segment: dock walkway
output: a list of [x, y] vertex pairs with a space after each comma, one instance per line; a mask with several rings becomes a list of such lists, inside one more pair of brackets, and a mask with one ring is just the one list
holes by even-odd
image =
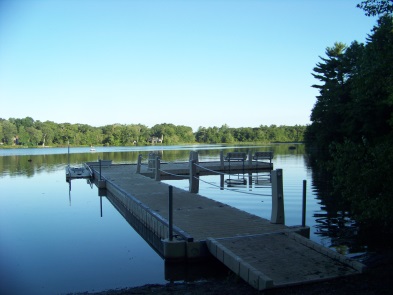
[[[269, 220], [253, 215], [230, 206], [178, 188], [173, 188], [173, 207], [174, 241], [168, 241], [168, 221], [169, 217], [168, 200], [168, 185], [136, 173], [136, 165], [112, 165], [101, 168], [101, 177], [97, 166], [89, 164], [94, 171], [96, 184], [104, 181], [106, 189], [117, 198], [120, 203], [158, 237], [162, 240], [165, 259], [195, 259], [212, 255], [222, 262], [235, 273], [257, 289], [263, 289], [327, 279], [362, 272], [364, 268], [362, 264], [348, 259], [301, 236], [295, 232], [300, 231], [305, 228], [291, 227], [280, 224], [272, 224]], [[177, 174], [180, 166], [168, 165], [165, 170]]]
[[[206, 162], [200, 162], [196, 168], [199, 175], [209, 175], [222, 173], [231, 174], [253, 173], [260, 172], [270, 172], [273, 168], [273, 164], [266, 162], [260, 162], [252, 161], [251, 163], [248, 161], [240, 162], [234, 162], [230, 163], [227, 161], [219, 162], [221, 161], [208, 161]], [[182, 175], [188, 178], [190, 170], [188, 162], [172, 162], [168, 163], [164, 162], [160, 162], [160, 178], [165, 180], [166, 179], [180, 179]], [[150, 168], [149, 169], [147, 165], [143, 165], [140, 173], [147, 176], [151, 176], [155, 175], [155, 168]], [[175, 177], [172, 175], [176, 175]]]

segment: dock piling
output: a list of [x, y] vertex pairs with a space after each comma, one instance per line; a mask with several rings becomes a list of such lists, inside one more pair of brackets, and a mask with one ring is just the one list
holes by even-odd
[[282, 169], [276, 169], [278, 170], [274, 170], [271, 172], [272, 194], [272, 204], [271, 223], [280, 224], [285, 224], [284, 204], [283, 183], [283, 173]]
[[142, 160], [142, 156], [140, 153], [138, 156], [137, 166], [136, 173], [139, 174], [140, 174], [141, 164]]
[[221, 169], [224, 169], [224, 153], [222, 149], [220, 152], [220, 161]]
[[190, 168], [189, 177], [189, 192], [194, 193], [198, 193], [199, 189], [199, 181], [197, 178], [197, 173], [196, 160], [194, 159], [192, 159], [189, 164], [189, 170]]
[[220, 190], [224, 190], [224, 174], [220, 174]]
[[156, 181], [160, 181], [161, 179], [160, 164], [160, 157], [157, 156], [155, 159], [155, 179]]
[[[194, 151], [191, 151], [190, 153], [189, 160], [189, 164], [190, 162], [190, 161], [194, 161], [194, 164], [199, 164], [199, 156], [198, 152]], [[199, 169], [197, 166], [196, 168], [196, 173], [200, 172], [199, 171]]]

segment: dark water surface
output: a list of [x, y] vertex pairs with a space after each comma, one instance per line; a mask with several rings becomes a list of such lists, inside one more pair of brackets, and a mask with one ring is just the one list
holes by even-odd
[[[275, 145], [238, 147], [217, 145], [199, 146], [100, 147], [96, 148], [96, 152], [90, 152], [88, 148], [71, 148], [69, 157], [65, 148], [13, 149], [0, 150], [0, 294], [62, 294], [72, 292], [94, 291], [167, 282], [171, 268], [162, 259], [130, 225], [105, 197], [100, 197], [95, 186], [91, 187], [86, 180], [73, 180], [69, 189], [64, 170], [69, 160], [72, 165], [99, 159], [112, 159], [114, 163], [136, 163], [139, 153], [146, 158], [149, 152], [158, 151], [164, 161], [187, 161], [191, 150], [198, 150], [201, 160], [219, 160], [219, 151], [274, 151], [273, 167], [283, 169], [284, 181], [285, 218], [287, 225], [301, 225], [302, 191], [303, 180], [307, 180], [307, 209], [306, 222], [311, 228], [311, 239], [325, 246], [330, 247], [344, 254], [350, 255], [364, 251], [362, 246], [353, 247], [347, 236], [341, 240], [337, 232], [355, 230], [354, 222], [348, 217], [337, 219], [337, 212], [328, 212], [313, 183], [312, 171], [307, 166], [303, 145], [297, 145], [295, 150], [288, 149], [288, 145]], [[220, 181], [219, 176], [203, 176], [200, 185], [200, 194], [270, 220], [271, 208], [271, 190], [253, 185], [222, 190], [218, 188]], [[167, 180], [166, 183], [188, 190], [188, 180]]]

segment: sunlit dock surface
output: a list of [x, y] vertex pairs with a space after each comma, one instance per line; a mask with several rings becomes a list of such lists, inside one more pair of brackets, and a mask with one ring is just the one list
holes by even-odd
[[[173, 239], [169, 240], [169, 212], [168, 199], [169, 185], [153, 179], [155, 172], [145, 166], [137, 173], [137, 165], [131, 164], [105, 165], [100, 168], [97, 163], [88, 163], [94, 171], [95, 182], [98, 187], [103, 187], [115, 197], [117, 206], [129, 212], [157, 237], [161, 244], [156, 248], [166, 260], [190, 260], [201, 259], [212, 255], [255, 288], [260, 290], [277, 287], [323, 280], [360, 273], [365, 269], [363, 265], [305, 238], [298, 233], [308, 233], [308, 228], [286, 226], [282, 224], [274, 224], [270, 221], [200, 195], [173, 187]], [[160, 177], [179, 175], [186, 177], [190, 171], [187, 161], [182, 163], [161, 163], [161, 170], [166, 172], [160, 173]], [[227, 167], [219, 162], [205, 162], [198, 165], [209, 167], [209, 170], [226, 171]], [[245, 166], [241, 163], [231, 163], [232, 173], [241, 171], [250, 172], [255, 168]], [[264, 169], [269, 171], [273, 167], [267, 162]]]

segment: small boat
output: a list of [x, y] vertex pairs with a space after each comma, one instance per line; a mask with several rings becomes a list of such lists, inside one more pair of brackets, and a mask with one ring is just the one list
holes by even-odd
[[93, 173], [89, 166], [88, 167], [85, 163], [83, 166], [73, 166], [67, 165], [66, 168], [66, 179], [89, 178], [93, 177]]
[[72, 179], [85, 178], [92, 178], [93, 176], [93, 172], [89, 166], [85, 163], [83, 165], [79, 166], [70, 166], [70, 152], [69, 143], [68, 145], [68, 164], [65, 169], [66, 175], [66, 181], [68, 181]]
[[95, 152], [96, 150], [92, 145], [90, 148], [90, 152]]

